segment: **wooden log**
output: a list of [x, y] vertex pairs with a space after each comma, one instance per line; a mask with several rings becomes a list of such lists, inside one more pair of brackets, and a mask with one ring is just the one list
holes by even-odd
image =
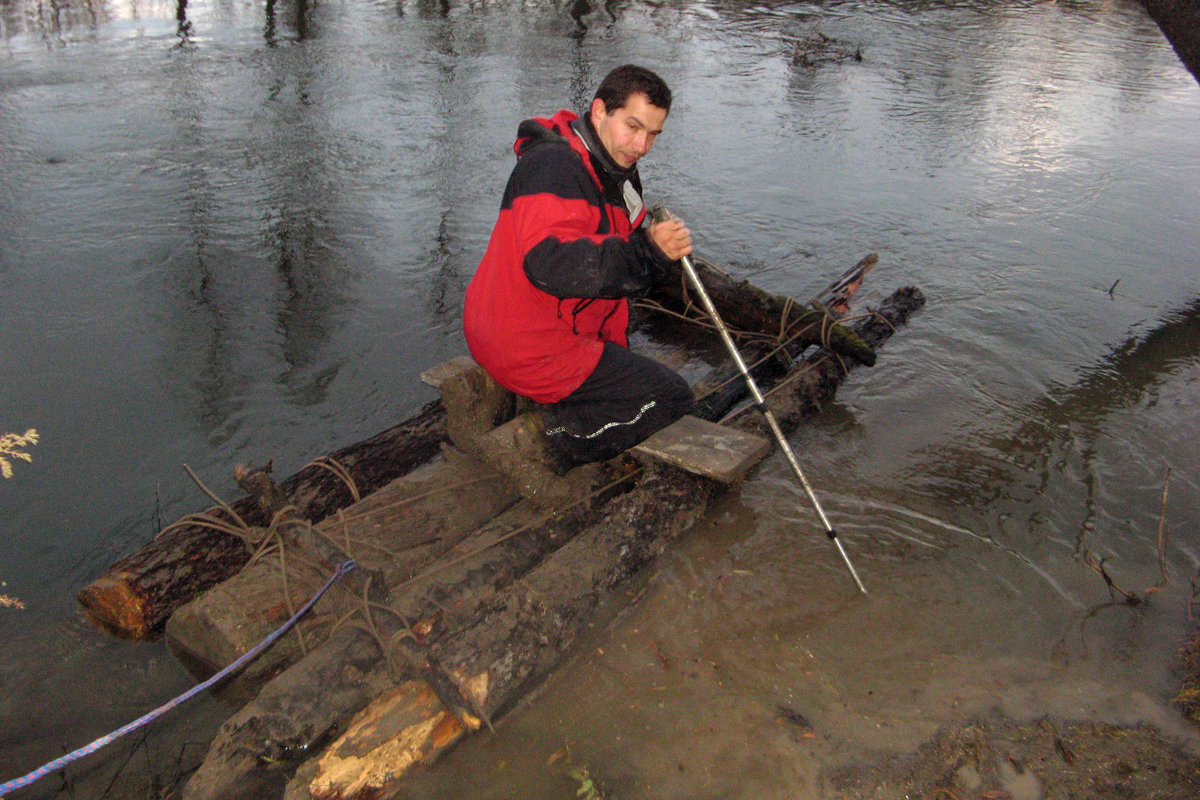
[[[173, 611], [201, 592], [233, 575], [247, 563], [250, 554], [239, 539], [201, 525], [185, 523], [170, 527], [134, 553], [114, 563], [105, 574], [82, 589], [76, 597], [89, 619], [120, 638], [141, 639], [157, 637]], [[301, 516], [316, 523], [354, 501], [354, 494], [330, 466], [338, 465], [352, 480], [363, 497], [432, 458], [445, 440], [444, 411], [435, 401], [405, 421], [370, 438], [341, 449], [301, 469], [278, 486]], [[231, 505], [249, 526], [268, 525], [256, 498], [245, 497]], [[214, 516], [228, 518], [222, 511], [214, 511]]]
[[[436, 694], [423, 681], [411, 680], [386, 691], [373, 700], [355, 719], [349, 729], [334, 745], [335, 751], [316, 765], [301, 767], [299, 779], [293, 779], [286, 790], [285, 799], [301, 793], [330, 800], [345, 797], [379, 797], [375, 788], [393, 783], [393, 776], [406, 773], [410, 768], [427, 760], [456, 742], [466, 730], [462, 722], [442, 706]], [[395, 730], [404, 731], [402, 736], [390, 735]], [[366, 758], [358, 756], [360, 752], [370, 753]]]
[[[399, 478], [373, 494], [317, 524], [312, 537], [333, 543], [341, 552], [378, 576], [384, 592], [431, 564], [471, 533], [520, 499], [517, 493], [481, 462], [450, 450], [446, 457]], [[178, 659], [200, 674], [212, 674], [245, 653], [281, 624], [327, 580], [333, 566], [301, 538], [291, 537], [282, 552], [259, 560], [175, 610], [166, 626], [166, 641]], [[361, 599], [338, 591], [328, 593], [287, 635], [243, 670], [237, 677], [242, 689], [253, 687], [302, 655], [302, 646], [315, 647], [328, 635], [330, 625]]]
[[283, 769], [308, 753], [318, 752], [331, 733], [343, 726], [374, 697], [395, 685], [374, 638], [358, 628], [344, 628], [267, 685], [252, 701], [222, 725], [205, 759], [184, 788], [182, 800], [261, 800], [282, 795], [288, 777]]
[[[874, 352], [851, 328], [830, 324], [830, 315], [823, 309], [815, 309], [786, 297], [770, 294], [745, 281], [736, 280], [702, 259], [696, 258], [694, 264], [702, 282], [726, 324], [733, 332], [744, 331], [772, 336], [780, 340], [792, 339], [806, 347], [815, 344], [823, 345], [864, 365], [873, 365], [875, 358]], [[704, 315], [681, 268], [676, 265], [671, 275], [654, 294], [653, 299], [675, 313], [696, 317]], [[878, 262], [876, 254], [870, 254], [844, 274], [845, 287], [858, 288], [849, 276], [856, 276], [857, 283]], [[835, 284], [813, 299], [820, 305], [837, 307]]]
[[[668, 468], [650, 471], [637, 488], [611, 502], [608, 516], [577, 535], [518, 582], [498, 591], [481, 604], [473, 623], [433, 641], [423, 655], [427, 663], [454, 681], [481, 718], [490, 719], [506, 710], [548, 673], [573, 643], [583, 623], [593, 615], [606, 593], [645, 566], [674, 538], [697, 522], [718, 490], [715, 482]], [[429, 688], [414, 680], [379, 698], [350, 726], [350, 732], [298, 770], [285, 795], [288, 800], [343, 800], [374, 797], [394, 790], [403, 773], [416, 764], [428, 763], [469, 730], [469, 721], [442, 702], [433, 700]], [[788, 428], [832, 396], [845, 371], [836, 360], [823, 353], [812, 363], [796, 392], [779, 392], [767, 398], [781, 425]], [[924, 301], [917, 290], [901, 290], [858, 329], [867, 341], [879, 345]], [[753, 426], [757, 423], [749, 417], [739, 424]]]
[[[795, 359], [799, 357], [811, 346], [810, 337], [803, 335], [768, 341], [753, 340], [739, 344], [739, 350], [750, 374], [761, 387], [768, 387], [793, 369]], [[737, 402], [751, 394], [737, 365], [730, 360], [722, 366], [716, 368], [693, 387], [696, 398], [696, 405], [692, 413], [701, 419], [718, 422]], [[861, 285], [866, 275], [878, 262], [876, 254], [870, 254], [862, 259], [809, 301], [810, 305], [821, 309], [834, 320], [840, 321], [849, 310], [851, 299]], [[778, 306], [780, 302], [778, 298], [773, 299], [769, 297], [763, 302]], [[869, 348], [870, 343], [863, 340]]]

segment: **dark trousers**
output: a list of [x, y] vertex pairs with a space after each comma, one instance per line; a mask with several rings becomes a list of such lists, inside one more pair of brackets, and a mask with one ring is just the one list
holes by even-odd
[[573, 463], [579, 464], [608, 459], [633, 446], [690, 411], [695, 400], [685, 380], [671, 369], [648, 357], [636, 354], [619, 345], [606, 341], [602, 356], [593, 372], [580, 387], [559, 402], [540, 406], [545, 422], [547, 439], [551, 446]]

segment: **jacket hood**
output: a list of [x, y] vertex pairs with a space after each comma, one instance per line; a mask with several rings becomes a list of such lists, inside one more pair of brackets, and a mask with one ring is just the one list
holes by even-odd
[[577, 138], [572, 134], [570, 124], [578, 117], [574, 112], [567, 110], [560, 110], [550, 118], [536, 117], [522, 121], [518, 126], [517, 137], [513, 147], [514, 151], [519, 158], [531, 148], [541, 144], [552, 143], [567, 143], [582, 154], [587, 152], [581, 143], [571, 141]]

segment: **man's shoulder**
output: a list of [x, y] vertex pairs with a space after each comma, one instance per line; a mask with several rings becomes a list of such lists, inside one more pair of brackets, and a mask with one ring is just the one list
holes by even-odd
[[555, 167], [565, 169], [584, 169], [583, 161], [579, 153], [573, 148], [568, 140], [555, 134], [553, 138], [547, 138], [527, 146], [519, 157], [517, 164], [518, 168], [533, 170], [549, 167]]
[[571, 199], [590, 197], [594, 193], [590, 188], [594, 182], [581, 157], [565, 138], [558, 137], [556, 141], [548, 140], [527, 149], [519, 159], [513, 171], [509, 184], [509, 194], [516, 195], [547, 193]]

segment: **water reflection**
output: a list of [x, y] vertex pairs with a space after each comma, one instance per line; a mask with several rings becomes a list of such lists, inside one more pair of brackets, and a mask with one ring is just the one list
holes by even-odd
[[[289, 8], [283, 9], [285, 21], [290, 21], [290, 30], [294, 31], [294, 38], [298, 41], [302, 41], [311, 37], [311, 28], [312, 22], [308, 0], [293, 0]], [[266, 0], [265, 9], [264, 38], [269, 47], [277, 45], [277, 28], [280, 11], [277, 0]]]
[[[302, 45], [273, 63], [262, 135], [256, 138], [261, 161], [256, 172], [264, 184], [262, 211], [269, 259], [274, 262], [274, 288], [268, 301], [274, 317], [272, 339], [277, 339], [283, 370], [278, 379], [295, 401], [308, 406], [323, 400], [325, 388], [337, 373], [339, 359], [326, 360], [323, 348], [340, 317], [346, 298], [347, 281], [354, 273], [338, 260], [343, 257], [335, 222], [342, 187], [337, 168], [327, 157], [343, 149], [325, 125], [330, 111], [321, 105], [322, 94], [314, 89], [321, 79], [322, 64]], [[289, 98], [283, 97], [288, 84], [295, 82]], [[298, 18], [303, 16], [303, 0], [297, 6]]]
[[178, 23], [177, 34], [179, 41], [178, 47], [185, 48], [191, 45], [192, 26], [190, 21], [187, 16], [187, 0], [178, 0], [176, 12], [176, 18]]
[[115, 16], [111, 4], [103, 0], [60, 0], [56, 2], [28, 2], [24, 0], [3, 0], [0, 4], [0, 38], [6, 40], [20, 36], [28, 35], [41, 40], [50, 46], [65, 46], [73, 36], [77, 36], [81, 32], [94, 32], [98, 27], [111, 21]]
[[[263, 97], [251, 120], [218, 127], [219, 112], [194, 65], [182, 61], [172, 66], [175, 80], [168, 111], [176, 126], [163, 167], [182, 180], [182, 217], [188, 229], [188, 247], [172, 257], [161, 303], [176, 322], [169, 326], [175, 341], [162, 349], [165, 376], [191, 375], [198, 422], [206, 429], [232, 431], [265, 366], [292, 401], [305, 406], [321, 402], [341, 360], [325, 352], [331, 329], [337, 327], [352, 272], [347, 268], [334, 219], [340, 215], [339, 163], [328, 159], [345, 148], [325, 124], [329, 112], [320, 102], [321, 65], [300, 41], [297, 46], [262, 58], [257, 71], [238, 77], [249, 82], [240, 89]], [[232, 137], [235, 157], [244, 159], [242, 178], [231, 182], [225, 152]], [[297, 21], [306, 18], [306, 2], [295, 7]], [[298, 22], [298, 35], [309, 30]]]
[[[1119, 437], [1123, 424], [1107, 422], [1118, 412], [1154, 407], [1156, 394], [1171, 379], [1200, 362], [1200, 303], [1200, 299], [1167, 316], [1148, 333], [1130, 336], [1097, 363], [1083, 371], [1075, 383], [1056, 386], [1037, 399], [1003, 416], [1016, 427], [1004, 430], [973, 430], [968, 436], [927, 452], [921, 467], [924, 490], [944, 503], [1003, 509], [1002, 514], [1018, 507], [1032, 512], [1033, 532], [1052, 522], [1046, 502], [1074, 504], [1078, 511], [1071, 514], [1070, 505], [1053, 509], [1059, 532], [1073, 535], [1076, 550], [1084, 530], [1093, 530], [1099, 513], [1099, 475], [1115, 468], [1126, 481], [1145, 472], [1162, 478], [1173, 454], [1163, 452], [1138, 463], [1115, 464], [1102, 453], [1107, 441]], [[1138, 546], [1147, 542], [1145, 532], [1109, 526], [1107, 546], [1115, 547], [1123, 532], [1131, 534]], [[1032, 531], [1017, 525], [1011, 535], [1022, 539]], [[1141, 517], [1157, 516], [1158, 507], [1149, 507]], [[1180, 477], [1185, 483], [1195, 479], [1185, 471]], [[1078, 486], [1083, 488], [1083, 497], [1076, 496]]]

